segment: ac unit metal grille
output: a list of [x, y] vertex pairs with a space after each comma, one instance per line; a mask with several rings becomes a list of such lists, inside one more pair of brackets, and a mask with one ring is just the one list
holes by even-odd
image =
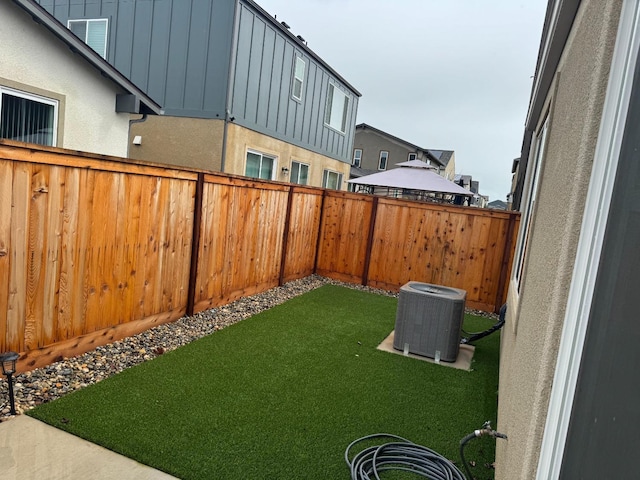
[[448, 362], [454, 362], [458, 357], [461, 330], [465, 307], [466, 291], [449, 287], [411, 281], [401, 287], [399, 296], [393, 344], [395, 349]]

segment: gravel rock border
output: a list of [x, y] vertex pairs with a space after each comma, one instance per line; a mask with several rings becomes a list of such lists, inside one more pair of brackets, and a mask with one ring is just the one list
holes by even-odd
[[[17, 414], [21, 414], [40, 404], [48, 402], [114, 375], [128, 368], [149, 360], [275, 306], [326, 284], [333, 284], [387, 296], [397, 297], [397, 293], [390, 292], [369, 287], [345, 283], [319, 276], [314, 274], [258, 294], [242, 298], [223, 306], [201, 312], [190, 317], [184, 317], [173, 322], [158, 326], [136, 335], [97, 348], [84, 354], [57, 362], [50, 365], [14, 376], [14, 389]], [[11, 419], [8, 395], [8, 384], [3, 376], [0, 380], [0, 421]], [[497, 316], [476, 310], [467, 310], [473, 314], [497, 319]]]

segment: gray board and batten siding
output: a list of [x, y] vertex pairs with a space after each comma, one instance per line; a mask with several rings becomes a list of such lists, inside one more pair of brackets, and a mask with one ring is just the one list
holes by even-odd
[[[238, 125], [350, 164], [359, 93], [299, 39], [255, 3], [249, 0], [38, 0], [40, 4], [64, 25], [70, 20], [108, 18], [107, 60], [163, 107], [166, 115], [224, 119], [230, 80], [229, 117]], [[348, 97], [345, 132], [326, 125], [324, 120], [330, 83]], [[296, 55], [305, 62], [304, 78], [300, 100], [293, 98], [292, 89]]]

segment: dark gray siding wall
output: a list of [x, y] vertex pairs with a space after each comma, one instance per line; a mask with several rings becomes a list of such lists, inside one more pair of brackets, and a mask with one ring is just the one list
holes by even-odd
[[[233, 92], [231, 110], [234, 122], [251, 129], [345, 162], [350, 162], [355, 126], [358, 97], [333, 75], [307, 54], [301, 46], [249, 5], [241, 3], [237, 14], [238, 32], [233, 75]], [[349, 97], [345, 134], [324, 124], [324, 119], [329, 82]], [[306, 64], [302, 98], [300, 102], [292, 98], [292, 86], [296, 56], [302, 57]]]
[[234, 0], [37, 0], [45, 9], [66, 26], [68, 19], [86, 19], [107, 18], [109, 22], [107, 60], [161, 105], [167, 114], [207, 118], [223, 118], [225, 109], [234, 16]]

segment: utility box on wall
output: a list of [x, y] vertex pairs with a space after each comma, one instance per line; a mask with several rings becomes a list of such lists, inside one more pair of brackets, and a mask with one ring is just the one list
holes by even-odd
[[458, 356], [462, 324], [464, 317], [466, 294], [465, 290], [411, 281], [400, 288], [393, 344], [394, 348], [405, 352], [428, 357], [447, 362], [455, 362]]

